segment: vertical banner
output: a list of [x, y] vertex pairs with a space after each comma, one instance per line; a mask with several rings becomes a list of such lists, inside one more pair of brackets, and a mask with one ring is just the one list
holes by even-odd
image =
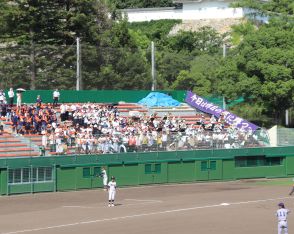
[[202, 97], [197, 95], [190, 91], [187, 91], [186, 97], [185, 101], [191, 106], [201, 111], [215, 116], [219, 118], [222, 114], [223, 115], [225, 122], [236, 127], [241, 130], [248, 131], [254, 131], [259, 128], [259, 127], [245, 120], [226, 110], [225, 110], [218, 106], [210, 102]]

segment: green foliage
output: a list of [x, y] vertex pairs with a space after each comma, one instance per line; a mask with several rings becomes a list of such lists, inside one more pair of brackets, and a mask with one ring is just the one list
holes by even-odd
[[217, 89], [217, 85], [215, 77], [216, 77], [216, 73], [217, 69], [220, 65], [220, 56], [203, 55], [197, 57], [190, 62], [190, 67], [189, 71], [183, 70], [180, 72], [176, 80], [173, 84], [173, 88], [176, 89], [192, 90], [198, 94], [204, 96], [209, 96], [214, 95]]
[[213, 54], [217, 53], [220, 49], [220, 48], [223, 43], [223, 36], [219, 34], [213, 29], [209, 27], [204, 27], [199, 30], [200, 31], [195, 32], [189, 31], [183, 31], [179, 33], [174, 36], [168, 37], [165, 42], [167, 47], [168, 47], [178, 52], [183, 51], [188, 53], [192, 53], [194, 55], [198, 55], [206, 53], [207, 54]]
[[151, 41], [155, 41], [156, 51], [156, 72], [158, 89], [190, 89], [202, 96], [224, 96], [228, 102], [242, 96], [246, 103], [234, 106], [234, 110], [244, 118], [248, 118], [256, 122], [260, 119], [265, 120], [259, 124], [266, 126], [273, 118], [278, 119], [285, 110], [293, 105], [294, 97], [294, 42], [293, 0], [273, 0], [266, 2], [243, 0], [236, 4], [253, 8], [268, 15], [275, 15], [267, 25], [255, 25], [250, 22], [246, 22], [234, 27], [229, 38], [232, 45], [229, 49], [226, 59], [222, 57], [222, 45], [228, 41], [228, 35], [220, 35], [213, 28], [205, 27], [195, 32], [181, 31], [174, 35], [169, 34], [171, 30], [180, 20], [165, 20], [137, 23], [130, 23], [123, 19], [116, 7], [138, 7], [167, 6], [172, 2], [168, 0], [157, 1], [117, 0], [99, 1], [91, 0], [59, 1], [31, 0], [1, 0], [0, 8], [0, 88], [19, 87], [30, 89], [52, 89], [57, 87], [61, 89], [75, 89], [76, 55], [76, 36], [81, 38], [82, 77], [84, 89], [150, 89], [151, 85]]
[[291, 0], [273, 0], [265, 1], [247, 0], [239, 0], [238, 2], [233, 4], [233, 6], [238, 7], [242, 7], [251, 8], [259, 11], [259, 12], [268, 14], [273, 15], [284, 15], [293, 16], [294, 12], [294, 2]]
[[120, 9], [131, 8], [144, 8], [161, 7], [169, 7], [173, 6], [173, 1], [171, 0], [143, 0], [145, 1], [139, 0], [109, 0], [111, 4], [113, 4], [116, 8]]
[[250, 22], [245, 22], [238, 25], [233, 25], [232, 27], [231, 40], [230, 40], [232, 45], [235, 46], [239, 45], [243, 39], [246, 35], [255, 31], [256, 30], [257, 30], [255, 26]]
[[173, 27], [177, 24], [181, 23], [181, 20], [157, 20], [159, 21], [141, 22], [137, 22], [129, 23], [129, 29], [145, 35], [150, 41], [159, 41], [165, 39], [168, 35]]
[[[64, 1], [52, 3], [46, 1], [18, 0], [13, 4], [9, 1], [2, 1], [0, 11], [0, 21], [2, 37], [0, 41], [5, 46], [0, 49], [0, 67], [3, 68], [0, 73], [1, 86], [6, 89], [10, 86], [32, 89], [54, 88], [71, 89], [75, 88], [76, 52], [75, 40], [77, 36], [81, 38], [82, 75], [84, 88], [88, 89], [99, 88], [120, 89], [133, 86], [134, 89], [150, 88], [147, 80], [151, 78], [146, 73], [149, 69], [145, 55], [139, 49], [137, 44], [138, 38], [130, 33], [127, 21], [123, 20], [117, 21], [109, 19], [107, 6], [102, 1], [88, 0]], [[137, 66], [133, 69], [129, 69], [132, 65]]]
[[221, 81], [218, 90], [219, 94], [223, 93], [227, 98], [233, 98], [237, 95], [242, 95], [249, 102], [256, 103], [262, 103], [263, 109], [263, 113], [278, 120], [282, 113], [287, 109], [293, 105], [294, 87], [294, 48], [293, 44], [294, 36], [293, 26], [282, 21], [277, 21], [267, 25], [263, 25], [257, 30], [247, 32], [243, 40], [238, 47], [234, 49], [234, 57], [230, 57], [225, 60], [223, 66], [218, 70], [217, 79]]

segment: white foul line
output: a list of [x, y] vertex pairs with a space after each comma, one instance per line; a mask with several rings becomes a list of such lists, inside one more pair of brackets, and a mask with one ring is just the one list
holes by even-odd
[[[126, 199], [124, 200], [137, 201], [146, 201], [144, 202], [140, 202], [128, 204], [120, 205], [118, 206], [122, 207], [120, 206], [124, 207], [128, 206], [141, 205], [148, 204], [159, 203], [163, 201], [151, 200], [142, 200], [130, 199]], [[107, 205], [101, 206], [73, 206], [70, 205], [66, 206], [61, 206], [64, 208], [74, 208], [89, 209], [106, 208], [108, 208]]]
[[279, 198], [273, 198], [261, 200], [256, 200], [239, 202], [229, 203], [224, 203], [213, 205], [201, 206], [186, 208], [170, 210], [154, 212], [149, 213], [145, 213], [134, 215], [122, 216], [118, 217], [101, 219], [72, 223], [45, 227], [36, 228], [32, 229], [27, 229], [15, 231], [7, 232], [3, 232], [0, 234], [14, 234], [30, 232], [35, 232], [45, 230], [54, 229], [73, 226], [88, 224], [94, 223], [98, 223], [108, 221], [122, 220], [124, 219], [140, 217], [155, 215], [172, 213], [176, 212], [180, 212], [194, 210], [208, 208], [221, 207], [231, 205], [239, 205], [244, 204], [255, 203], [271, 201], [287, 199], [294, 198], [294, 197], [281, 197]]
[[159, 200], [149, 200], [135, 199], [124, 199], [127, 201], [135, 201], [148, 202], [159, 202], [159, 203], [163, 201]]

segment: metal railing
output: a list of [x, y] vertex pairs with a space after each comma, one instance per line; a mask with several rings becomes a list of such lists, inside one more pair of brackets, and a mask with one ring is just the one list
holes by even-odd
[[270, 146], [268, 136], [266, 130], [258, 130], [253, 133], [245, 132], [240, 132], [236, 130], [228, 130], [219, 132], [207, 131], [201, 131], [193, 130], [189, 132], [172, 132], [168, 133], [156, 132], [141, 133], [128, 134], [116, 133], [112, 135], [107, 134], [95, 135], [90, 135], [87, 137], [77, 135], [53, 137], [49, 138], [44, 137], [40, 136], [38, 141], [35, 139], [30, 139], [32, 145], [38, 145], [40, 148], [40, 155], [47, 155], [88, 154], [108, 154], [115, 153], [138, 152], [148, 152], [171, 151], [190, 150], [213, 149], [236, 149], [241, 148], [264, 147]]

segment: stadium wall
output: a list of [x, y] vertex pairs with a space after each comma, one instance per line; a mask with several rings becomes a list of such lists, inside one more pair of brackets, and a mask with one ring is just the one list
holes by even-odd
[[[89, 102], [100, 103], [117, 103], [121, 101], [132, 103], [136, 103], [148, 95], [152, 91], [148, 90], [84, 90], [80, 91], [68, 90], [60, 90], [60, 103], [85, 103]], [[23, 93], [22, 99], [22, 103], [35, 103], [36, 101], [37, 95], [40, 95], [43, 103], [53, 103], [53, 90], [30, 90]], [[169, 94], [175, 99], [183, 103], [187, 92], [183, 90], [171, 91], [166, 91], [162, 90], [157, 92], [161, 92]], [[6, 96], [8, 96], [6, 90]], [[15, 100], [16, 104], [16, 97]]]
[[208, 150], [186, 151], [143, 153], [112, 154], [102, 155], [58, 156], [54, 157], [10, 158], [0, 159], [0, 194], [5, 195], [28, 193], [62, 191], [86, 189], [102, 188], [102, 180], [99, 176], [102, 166], [106, 167], [109, 176], [115, 176], [119, 186], [133, 186], [149, 184], [178, 183], [225, 180], [231, 180], [253, 178], [263, 178], [286, 177], [294, 175], [294, 147], [276, 147], [274, 148], [261, 148], [218, 150]]

